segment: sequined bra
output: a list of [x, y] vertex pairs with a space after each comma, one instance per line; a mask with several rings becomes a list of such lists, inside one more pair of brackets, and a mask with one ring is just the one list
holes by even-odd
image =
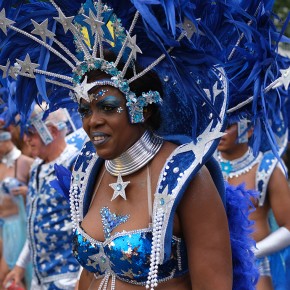
[[[73, 251], [74, 255], [80, 264], [87, 270], [94, 273], [96, 278], [101, 278], [110, 273], [116, 276], [117, 279], [130, 283], [138, 285], [145, 286], [150, 266], [150, 258], [152, 239], [152, 230], [148, 228], [147, 229], [137, 230], [126, 232], [124, 231], [111, 236], [103, 242], [99, 242], [89, 237], [80, 226], [75, 231], [73, 241]], [[186, 248], [184, 240], [173, 236], [171, 244], [172, 250], [170, 260], [159, 266], [158, 273], [158, 281], [161, 282], [183, 275], [188, 272]]]

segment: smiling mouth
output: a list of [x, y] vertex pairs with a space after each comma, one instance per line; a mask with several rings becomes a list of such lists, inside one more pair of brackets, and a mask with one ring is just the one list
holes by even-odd
[[104, 143], [108, 140], [108, 136], [106, 135], [101, 134], [103, 135], [92, 136], [91, 139], [95, 146], [96, 145], [100, 145]]

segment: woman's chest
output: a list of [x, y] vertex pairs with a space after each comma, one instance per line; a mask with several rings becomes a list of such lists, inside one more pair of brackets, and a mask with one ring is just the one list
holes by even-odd
[[4, 164], [0, 163], [0, 181], [6, 178], [7, 177], [15, 177], [15, 168], [13, 167], [8, 167]]

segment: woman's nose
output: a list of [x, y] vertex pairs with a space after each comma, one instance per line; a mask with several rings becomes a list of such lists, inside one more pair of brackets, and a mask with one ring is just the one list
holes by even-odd
[[101, 113], [97, 110], [93, 110], [93, 111], [90, 117], [89, 121], [89, 125], [92, 126], [96, 126], [104, 123], [104, 120]]

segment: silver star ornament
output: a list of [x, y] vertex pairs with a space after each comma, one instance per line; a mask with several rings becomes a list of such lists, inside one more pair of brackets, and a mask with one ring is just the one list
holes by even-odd
[[53, 17], [55, 20], [62, 24], [63, 28], [65, 32], [65, 33], [73, 27], [72, 22], [74, 18], [73, 16], [69, 17], [66, 17], [63, 12], [59, 9], [58, 8], [59, 17]]
[[288, 69], [282, 70], [282, 69], [280, 70], [281, 74], [280, 80], [281, 82], [284, 86], [285, 90], [289, 90], [288, 89], [290, 82], [290, 66]]
[[89, 17], [83, 14], [83, 15], [86, 19], [84, 21], [89, 24], [93, 32], [96, 33], [101, 37], [103, 37], [104, 33], [102, 27], [105, 23], [103, 22], [101, 17], [100, 16], [98, 20], [97, 18], [94, 14], [90, 8], [89, 13]]
[[128, 41], [127, 45], [131, 50], [133, 52], [131, 52], [134, 59], [138, 58], [137, 57], [137, 53], [141, 53], [142, 55], [142, 53], [141, 49], [137, 46], [136, 41], [136, 37], [138, 36], [134, 35], [133, 37], [130, 36], [128, 32], [127, 33], [127, 41]]
[[53, 32], [49, 31], [47, 27], [48, 25], [48, 19], [44, 20], [41, 24], [39, 24], [32, 19], [32, 22], [35, 28], [31, 33], [40, 36], [45, 43], [46, 41], [46, 37], [51, 38], [52, 38], [56, 35]]
[[0, 65], [0, 69], [3, 71], [2, 77], [5, 78], [7, 77], [7, 72], [8, 74], [10, 64], [10, 60], [8, 59], [5, 66]]
[[126, 196], [125, 189], [130, 182], [131, 181], [123, 182], [120, 172], [118, 175], [117, 181], [118, 182], [109, 184], [110, 187], [114, 189], [113, 198], [112, 196], [111, 202], [119, 196], [126, 200]]
[[32, 63], [30, 58], [29, 54], [27, 54], [24, 60], [25, 61], [22, 61], [18, 59], [16, 59], [17, 63], [20, 65], [21, 69], [21, 73], [26, 73], [30, 75], [28, 76], [35, 78], [34, 73], [33, 73], [36, 68], [39, 67], [39, 64], [35, 63]]
[[15, 22], [7, 18], [6, 19], [5, 9], [3, 8], [0, 13], [0, 28], [5, 34], [6, 36], [7, 34], [7, 26], [12, 25], [15, 23]]

